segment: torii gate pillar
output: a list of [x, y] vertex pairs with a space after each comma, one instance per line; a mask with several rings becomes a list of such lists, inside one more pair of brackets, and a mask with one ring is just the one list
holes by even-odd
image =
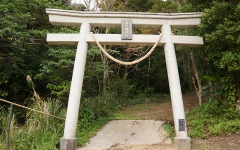
[[186, 127], [184, 110], [183, 103], [181, 88], [180, 83], [179, 75], [176, 57], [174, 45], [172, 41], [172, 35], [171, 26], [167, 24], [163, 24], [161, 30], [164, 35], [165, 35], [166, 43], [164, 46], [165, 57], [166, 61], [168, 77], [170, 90], [171, 99], [172, 103], [172, 107], [174, 119], [175, 128], [176, 136], [174, 139], [174, 148], [177, 150], [190, 150], [190, 139], [187, 135], [187, 131]]
[[88, 23], [82, 23], [80, 31], [79, 38], [80, 39], [78, 44], [75, 59], [74, 66], [72, 78], [71, 87], [68, 104], [66, 119], [64, 133], [63, 138], [60, 139], [60, 149], [63, 150], [73, 150], [77, 149], [77, 138], [75, 137], [79, 110], [82, 88], [84, 73], [87, 54], [88, 43], [86, 41], [86, 36], [90, 31], [90, 24]]

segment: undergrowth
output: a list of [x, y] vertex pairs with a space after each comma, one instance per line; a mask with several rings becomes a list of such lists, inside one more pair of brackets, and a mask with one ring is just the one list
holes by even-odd
[[120, 103], [121, 99], [116, 96], [114, 92], [111, 92], [107, 91], [102, 95], [100, 95], [96, 97], [90, 98], [84, 98], [81, 105], [80, 109], [79, 120], [77, 129], [78, 131], [76, 135], [76, 136], [78, 140], [78, 146], [82, 146], [87, 142], [90, 137], [94, 136], [99, 129], [105, 125], [107, 121], [111, 120], [112, 117], [115, 112], [122, 106]]
[[91, 123], [87, 125], [82, 125], [82, 122], [80, 122], [79, 121], [76, 135], [77, 139], [77, 142], [79, 146], [84, 146], [85, 143], [88, 142], [89, 138], [90, 138], [95, 135], [96, 135], [97, 131], [103, 127], [106, 123], [108, 121], [112, 118], [108, 117], [101, 117], [96, 120], [95, 120]]
[[[63, 137], [64, 125], [65, 121], [54, 118], [32, 111], [28, 111], [24, 115], [26, 120], [23, 125], [19, 125], [16, 120], [14, 116], [11, 122], [10, 141], [10, 147], [7, 147], [6, 140], [8, 133], [7, 127], [8, 125], [8, 113], [6, 109], [1, 108], [0, 122], [2, 127], [1, 129], [0, 144], [0, 149], [6, 149], [19, 150], [32, 149], [41, 150], [45, 149], [50, 150], [56, 150], [59, 146], [59, 140]], [[114, 93], [105, 93], [107, 94], [98, 97], [85, 99], [82, 100], [80, 109], [79, 118], [77, 129], [76, 136], [78, 140], [78, 145], [83, 146], [88, 140], [91, 136], [95, 135], [98, 130], [110, 120], [114, 112], [120, 107], [119, 102], [114, 95]], [[29, 107], [49, 114], [53, 114], [62, 118], [65, 118], [66, 110], [62, 105], [62, 101], [57, 100], [54, 107], [54, 113], [52, 103], [50, 99], [45, 100], [33, 98], [31, 97], [32, 103]], [[13, 112], [16, 114], [21, 112]]]
[[162, 127], [167, 134], [168, 134], [172, 141], [174, 140], [175, 134], [174, 130], [174, 126], [172, 126], [172, 125], [168, 123], [164, 123], [162, 126]]
[[188, 133], [190, 137], [196, 137], [207, 138], [208, 136], [215, 135], [221, 135], [227, 133], [236, 133], [234, 132], [240, 133], [240, 111], [238, 110], [234, 110], [230, 112], [229, 111], [225, 111], [222, 107], [219, 107], [218, 101], [215, 101], [211, 103], [207, 103], [201, 106], [199, 106], [186, 113], [187, 123], [188, 128], [189, 132]]
[[[0, 130], [1, 131], [0, 138], [0, 149], [23, 150], [28, 149], [43, 150], [55, 150], [59, 148], [59, 142], [61, 137], [63, 137], [64, 125], [65, 121], [45, 115], [39, 113], [34, 111], [14, 112], [13, 119], [11, 119], [11, 127], [9, 133], [8, 128], [9, 114], [6, 108], [1, 107], [0, 122], [1, 127]], [[116, 110], [118, 110], [122, 105], [124, 100], [120, 98], [116, 92], [111, 92], [107, 91], [103, 94], [96, 97], [88, 98], [82, 98], [80, 109], [77, 127], [77, 131], [76, 136], [78, 140], [78, 145], [82, 146], [92, 136], [109, 120], [110, 120]], [[33, 97], [30, 97], [26, 100], [29, 105], [28, 107], [48, 114], [52, 114], [61, 118], [65, 118], [66, 113], [66, 109], [63, 105], [63, 101], [57, 100], [53, 103], [52, 99], [48, 98], [43, 99], [39, 96], [35, 90], [34, 85], [30, 76], [27, 76], [27, 81], [33, 89]], [[23, 124], [19, 124], [17, 121], [19, 114], [22, 116], [25, 116], [25, 120]], [[10, 145], [6, 142], [9, 137]]]
[[142, 93], [140, 94], [139, 94], [135, 97], [131, 99], [128, 100], [127, 104], [133, 105], [138, 104], [142, 104], [146, 102], [164, 102], [169, 101], [170, 95], [164, 94], [155, 94], [147, 95], [146, 93]]

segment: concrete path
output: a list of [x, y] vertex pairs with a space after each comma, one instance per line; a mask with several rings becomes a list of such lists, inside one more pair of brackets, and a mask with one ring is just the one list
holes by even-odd
[[80, 150], [102, 150], [115, 147], [122, 146], [143, 145], [152, 145], [157, 144], [172, 145], [172, 143], [170, 139], [165, 132], [161, 127], [163, 123], [162, 121], [146, 120], [113, 120], [115, 121], [111, 121], [107, 124], [99, 131], [98, 131], [96, 136], [92, 137], [89, 142], [83, 147], [77, 149]]

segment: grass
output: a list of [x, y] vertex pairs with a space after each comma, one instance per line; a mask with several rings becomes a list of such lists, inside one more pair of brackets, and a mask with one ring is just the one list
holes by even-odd
[[120, 112], [118, 112], [114, 114], [113, 119], [120, 120], [138, 120], [141, 118], [135, 115], [128, 114], [124, 114]]
[[[52, 150], [56, 150], [56, 144], [57, 146], [59, 140], [62, 135], [63, 131], [62, 121], [34, 112], [28, 111], [27, 115], [25, 116], [28, 116], [24, 125], [20, 126], [17, 122], [15, 118], [13, 117], [11, 126], [10, 137], [10, 141], [11, 145], [7, 149], [6, 142], [5, 143], [6, 139], [7, 132], [2, 132], [2, 137], [6, 137], [1, 139], [0, 146], [1, 148], [4, 147], [3, 149], [19, 150], [32, 149], [40, 150], [45, 149]], [[36, 101], [32, 106], [32, 108], [48, 113], [48, 112], [51, 108], [51, 104], [47, 102], [40, 101]], [[60, 103], [57, 103], [55, 109], [55, 113], [60, 116], [62, 116], [59, 114], [64, 114], [63, 110], [58, 109], [58, 104]], [[6, 131], [6, 126], [3, 126], [3, 130]], [[0, 116], [3, 117], [3, 118], [8, 116]]]
[[134, 108], [131, 108], [135, 111], [150, 111], [151, 109], [152, 108], [145, 104], [138, 104], [132, 107]]
[[114, 112], [113, 119], [120, 120], [136, 120], [143, 119], [144, 117], [143, 115], [139, 115], [139, 114], [133, 112], [141, 112], [139, 111], [146, 112], [151, 111], [152, 109], [148, 104], [147, 106], [144, 102], [144, 104], [140, 103], [141, 104], [136, 104], [129, 106], [132, 108], [124, 111], [119, 111], [115, 113]]
[[162, 127], [168, 134], [168, 135], [172, 135], [173, 133], [173, 127], [169, 124], [163, 124]]
[[[64, 122], [57, 119], [51, 118], [34, 112], [28, 111], [26, 114], [26, 123], [20, 127], [14, 119], [11, 128], [11, 149], [16, 150], [33, 149], [40, 150], [45, 149], [52, 150], [56, 150], [59, 145], [60, 138], [63, 136]], [[137, 120], [142, 119], [141, 113], [139, 114], [133, 114], [134, 111], [138, 112], [153, 111], [150, 105], [147, 104], [150, 102], [143, 98], [135, 104], [130, 106], [132, 114], [126, 108], [126, 111], [113, 111], [115, 103], [109, 102], [105, 97], [98, 99], [87, 99], [83, 104], [80, 112], [76, 136], [78, 140], [78, 145], [83, 146], [88, 141], [90, 137], [94, 136], [98, 130], [104, 126], [110, 119], [129, 120]], [[240, 111], [236, 111], [231, 113], [214, 114], [212, 106], [204, 105], [202, 107], [198, 107], [186, 113], [187, 124], [189, 132], [188, 131], [190, 137], [197, 137], [206, 138], [210, 135], [219, 135], [223, 133], [240, 132]], [[6, 149], [6, 134], [8, 115], [8, 111], [1, 108], [0, 121], [1, 129], [0, 140], [0, 149]], [[46, 100], [47, 101], [33, 101], [32, 108], [45, 112], [50, 113], [52, 106], [50, 101]], [[55, 115], [64, 118], [67, 110], [61, 107], [61, 101], [56, 101], [58, 102], [55, 107]], [[172, 138], [174, 135], [174, 128], [169, 124], [163, 124], [163, 128]], [[150, 99], [151, 102], [155, 102], [158, 100]], [[112, 97], [108, 98], [113, 101]]]
[[[27, 149], [44, 150], [56, 150], [59, 146], [59, 142], [61, 137], [63, 137], [64, 121], [53, 118], [34, 112], [29, 111], [27, 114], [28, 118], [23, 126], [19, 126], [14, 118], [13, 118], [12, 122], [10, 138], [11, 146], [9, 149], [14, 150], [23, 150]], [[109, 116], [101, 117], [91, 121], [85, 122], [87, 121], [78, 121], [78, 130], [76, 134], [78, 141], [78, 145], [81, 146], [88, 141], [90, 137], [96, 134], [96, 132], [110, 120]], [[6, 139], [7, 131], [6, 133], [7, 126], [6, 122], [8, 119], [8, 115], [6, 110], [4, 114], [3, 111], [0, 116], [1, 120], [1, 125], [5, 124], [1, 130], [3, 131], [0, 137], [0, 149], [6, 149]], [[30, 107], [47, 113], [49, 113], [52, 109], [51, 103], [45, 102], [37, 101]], [[57, 101], [55, 107], [55, 112], [54, 110], [55, 115], [59, 116], [63, 118], [67, 111], [61, 107], [60, 101]]]
[[146, 102], [164, 102], [169, 101], [170, 97], [170, 95], [164, 94], [156, 94], [148, 96], [145, 95], [147, 94], [139, 94], [139, 95], [134, 98], [135, 99], [131, 99], [127, 102], [131, 105], [142, 104]]
[[[25, 122], [20, 126], [14, 119], [12, 120], [11, 135], [10, 134], [11, 147], [8, 149], [15, 150], [35, 149], [38, 150], [56, 150], [59, 146], [59, 140], [63, 137], [64, 125], [65, 121], [54, 118], [31, 111], [27, 111], [23, 113], [17, 112], [13, 112], [25, 117]], [[78, 145], [81, 146], [88, 141], [89, 138], [96, 134], [96, 132], [110, 120], [112, 115], [120, 106], [114, 96], [114, 93], [106, 93], [105, 95], [92, 98], [82, 100], [80, 109], [77, 129], [76, 136], [78, 140]], [[66, 112], [66, 108], [63, 107], [61, 101], [57, 100], [53, 112], [51, 99], [41, 99], [37, 94], [27, 100], [32, 105], [28, 107], [50, 114], [54, 114], [61, 118], [65, 118]], [[1, 132], [0, 137], [0, 149], [6, 149], [6, 142], [8, 115], [7, 109], [3, 110], [1, 107], [0, 121], [0, 125], [4, 128], [0, 128]]]
[[[81, 128], [81, 127], [78, 128], [76, 135], [78, 141], [76, 142], [78, 142], [78, 146], [83, 146], [87, 141], [88, 143], [89, 138], [90, 138], [95, 135], [96, 135], [97, 131], [103, 127], [110, 119], [109, 117], [102, 117], [98, 119], [89, 124], [88, 125]], [[81, 122], [80, 123], [79, 121], [78, 126], [80, 126]]]

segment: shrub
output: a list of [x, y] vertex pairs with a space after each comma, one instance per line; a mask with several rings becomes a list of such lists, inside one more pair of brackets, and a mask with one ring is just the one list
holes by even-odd
[[217, 107], [216, 103], [208, 103], [201, 106], [197, 107], [187, 113], [186, 115], [189, 132], [188, 132], [190, 137], [197, 137], [206, 138], [207, 136], [214, 135], [220, 135], [226, 133], [240, 132], [240, 112], [239, 110], [235, 110], [230, 112], [227, 112], [222, 109], [218, 108]]

